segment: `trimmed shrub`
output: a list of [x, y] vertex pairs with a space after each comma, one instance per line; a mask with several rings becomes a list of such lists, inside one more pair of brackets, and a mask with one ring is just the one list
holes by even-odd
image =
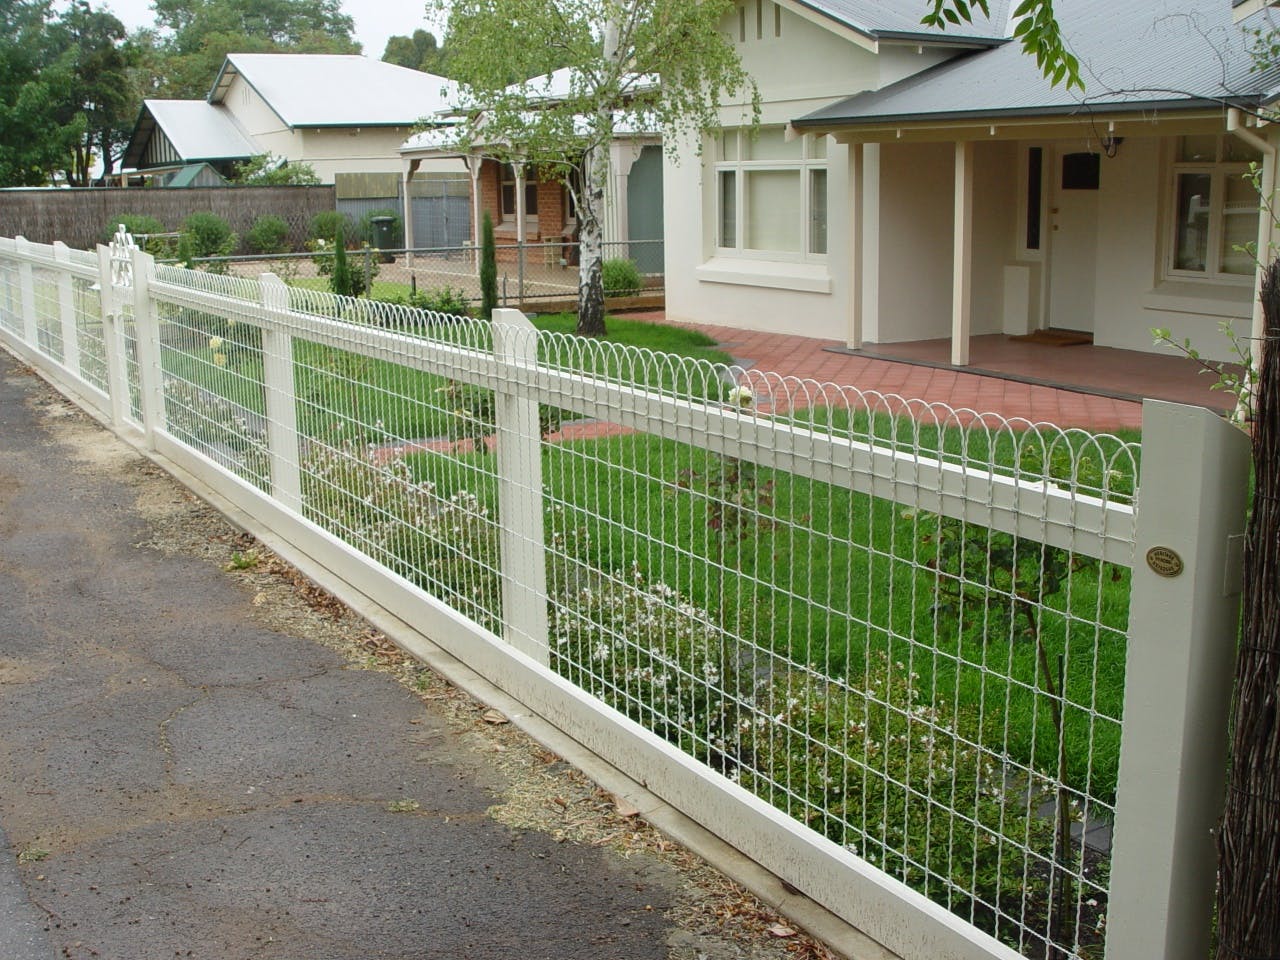
[[[204, 211], [191, 214], [182, 223], [177, 255], [192, 267], [194, 258], [225, 257], [231, 255], [239, 240], [226, 221], [211, 212]], [[226, 273], [226, 263], [204, 264], [210, 272]]]
[[321, 211], [313, 216], [309, 225], [309, 238], [313, 240], [323, 240], [327, 243], [332, 241], [340, 228], [345, 235], [352, 235], [351, 223], [346, 214], [334, 210], [332, 211]]
[[496, 247], [493, 222], [490, 215], [486, 210], [482, 223], [481, 259], [479, 270], [479, 276], [481, 291], [481, 299], [480, 316], [486, 320], [492, 319], [493, 310], [498, 306], [497, 284]]
[[282, 218], [272, 215], [265, 215], [256, 219], [246, 236], [246, 244], [251, 251], [264, 254], [282, 253], [287, 251], [289, 244], [289, 226]]
[[342, 296], [355, 296], [352, 274], [349, 268], [346, 255], [345, 242], [342, 225], [339, 224], [334, 237], [334, 249], [332, 257], [329, 261], [330, 269], [330, 286], [333, 293]]
[[634, 260], [620, 259], [605, 260], [602, 265], [602, 279], [605, 296], [613, 297], [628, 297], [638, 295], [643, 285], [641, 276]]

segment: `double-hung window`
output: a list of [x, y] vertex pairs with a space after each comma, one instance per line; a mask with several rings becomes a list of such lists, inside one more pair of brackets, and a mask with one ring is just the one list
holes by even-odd
[[[514, 221], [517, 214], [517, 180], [513, 164], [502, 164], [500, 175], [500, 210], [503, 221]], [[525, 174], [525, 214], [529, 221], [536, 222], [538, 214], [538, 186], [536, 178], [532, 176], [532, 169], [527, 167]]]
[[1260, 200], [1249, 175], [1249, 164], [1261, 158], [1236, 137], [1205, 135], [1179, 138], [1171, 185], [1172, 232], [1166, 273], [1177, 278], [1229, 281], [1253, 276], [1256, 263], [1251, 247], [1256, 243]]
[[762, 128], [753, 140], [748, 130], [726, 130], [717, 138], [714, 168], [716, 199], [716, 247], [723, 253], [795, 261], [824, 260], [827, 253], [827, 155], [825, 138], [806, 136], [787, 141], [782, 127]]

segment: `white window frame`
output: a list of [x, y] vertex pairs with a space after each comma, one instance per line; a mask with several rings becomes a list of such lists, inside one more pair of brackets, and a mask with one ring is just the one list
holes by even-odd
[[[1249, 170], [1249, 162], [1223, 160], [1226, 136], [1219, 136], [1214, 161], [1181, 161], [1176, 158], [1181, 140], [1174, 140], [1174, 155], [1166, 182], [1164, 207], [1167, 212], [1168, 222], [1165, 232], [1164, 274], [1167, 279], [1194, 283], [1251, 285], [1256, 281], [1253, 273], [1240, 274], [1223, 272], [1221, 268], [1222, 243], [1225, 217], [1229, 215], [1224, 210], [1227, 178], [1245, 176]], [[1178, 180], [1182, 174], [1204, 174], [1210, 176], [1210, 204], [1206, 245], [1206, 265], [1203, 271], [1180, 269], [1175, 266], [1178, 243]]]
[[[816, 138], [812, 135], [802, 136], [801, 158], [794, 160], [741, 160], [751, 145], [750, 132], [742, 127], [723, 130], [722, 137], [736, 137], [736, 159], [725, 160], [723, 142], [718, 138], [715, 144], [716, 157], [712, 167], [711, 188], [714, 192], [714, 244], [717, 255], [735, 258], [825, 264], [828, 260], [828, 253], [816, 253], [811, 250], [813, 216], [812, 195], [813, 171], [826, 171], [828, 195], [826, 216], [828, 252], [830, 246], [830, 194], [829, 151], [820, 157], [816, 156]], [[745, 244], [749, 212], [747, 208], [746, 183], [748, 173], [764, 171], [794, 172], [798, 174], [800, 184], [799, 251], [749, 249]], [[721, 234], [723, 215], [722, 173], [734, 173], [734, 244], [723, 245]]]

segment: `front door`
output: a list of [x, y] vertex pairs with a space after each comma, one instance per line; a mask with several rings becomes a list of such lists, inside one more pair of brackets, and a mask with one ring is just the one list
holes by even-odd
[[1100, 154], [1062, 151], [1058, 154], [1050, 210], [1049, 288], [1047, 325], [1052, 328], [1093, 332], [1094, 326]]

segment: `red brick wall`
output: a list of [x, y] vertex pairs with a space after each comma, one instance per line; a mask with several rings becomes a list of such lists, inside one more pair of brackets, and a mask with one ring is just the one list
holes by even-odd
[[[537, 190], [539, 214], [536, 230], [531, 222], [525, 239], [529, 242], [544, 240], [559, 240], [564, 233], [564, 187], [557, 181], [538, 181]], [[479, 180], [481, 215], [488, 211], [498, 232], [496, 239], [499, 244], [516, 243], [514, 216], [510, 216], [504, 220], [500, 211], [501, 165], [497, 161], [486, 159], [483, 163]]]

